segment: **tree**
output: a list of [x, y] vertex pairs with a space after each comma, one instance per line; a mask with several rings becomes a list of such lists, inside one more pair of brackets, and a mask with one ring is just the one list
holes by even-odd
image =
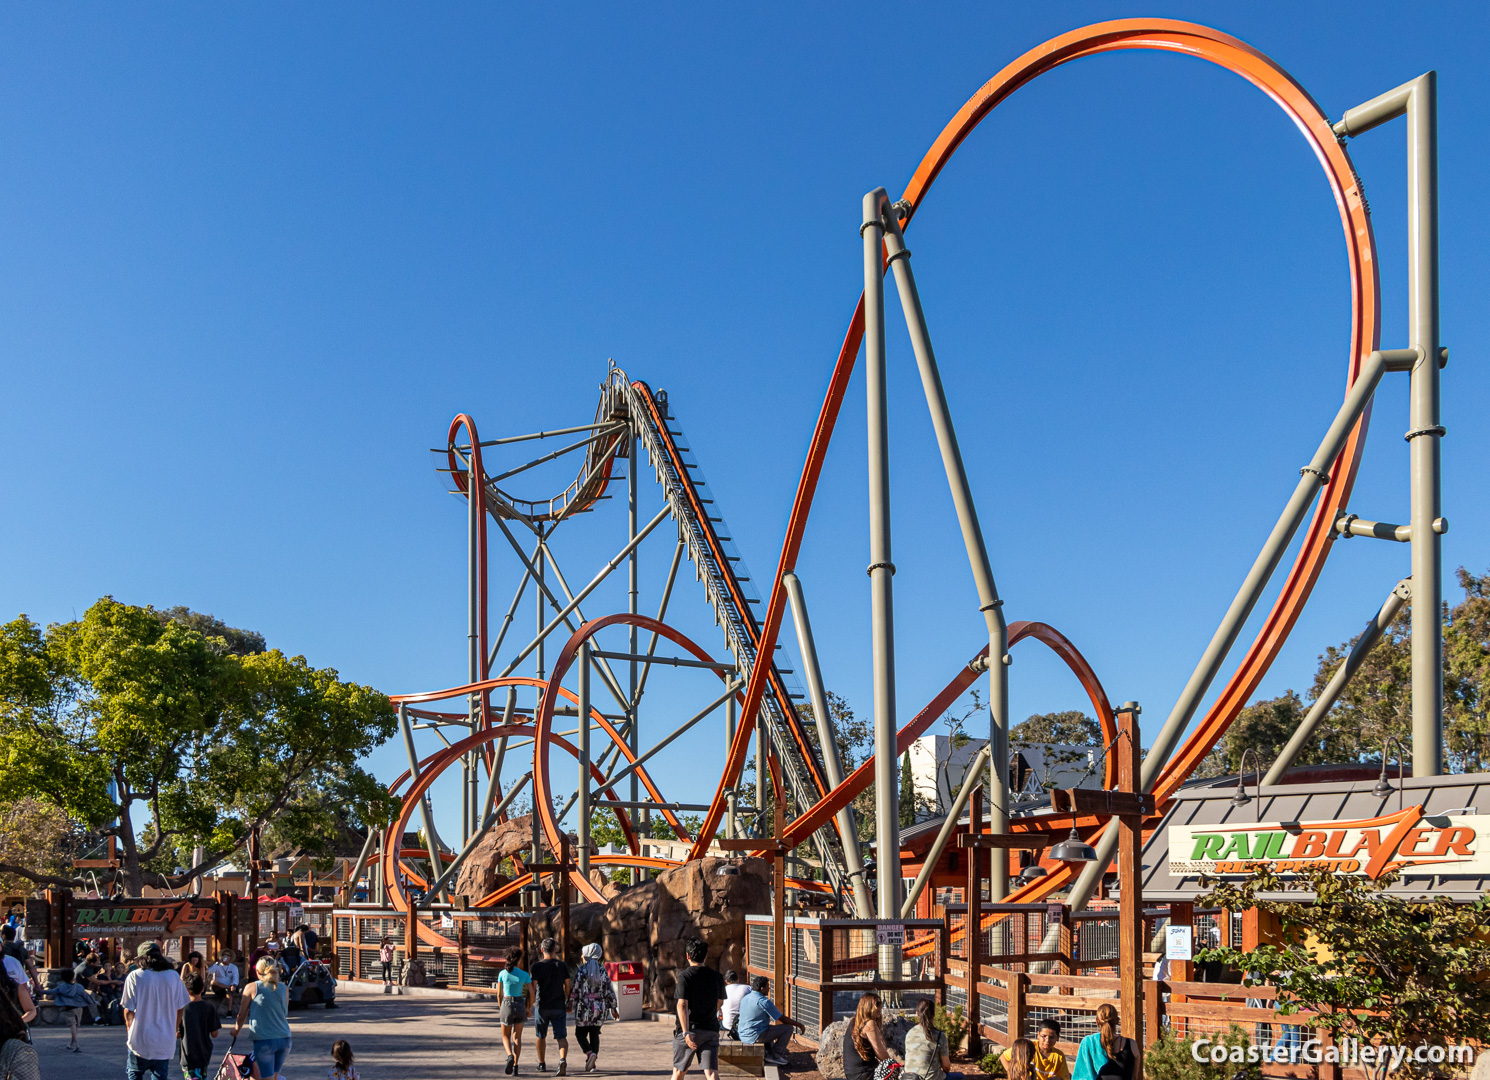
[[[1411, 660], [1410, 603], [1404, 607], [1348, 683], [1333, 708], [1320, 720], [1293, 765], [1378, 760], [1390, 735], [1411, 743]], [[1444, 713], [1445, 765], [1449, 772], [1478, 772], [1490, 767], [1490, 573], [1476, 577], [1461, 567], [1456, 574], [1465, 599], [1444, 611]], [[1290, 689], [1278, 697], [1258, 701], [1244, 709], [1197, 770], [1196, 776], [1215, 776], [1238, 772], [1242, 750], [1249, 746], [1257, 748], [1265, 767], [1277, 756], [1359, 638], [1355, 637], [1322, 653], [1307, 701]]]
[[[1284, 881], [1265, 866], [1246, 880], [1218, 884], [1199, 904], [1236, 911], [1254, 908], [1278, 917], [1278, 941], [1250, 951], [1228, 948], [1201, 950], [1196, 957], [1200, 962], [1217, 961], [1250, 972], [1264, 973], [1280, 993], [1279, 1013], [1290, 1016], [1302, 1009], [1320, 1012], [1308, 1023], [1329, 1030], [1337, 1040], [1348, 1035], [1359, 1039], [1363, 1049], [1376, 1040], [1390, 1046], [1451, 1046], [1490, 1039], [1490, 944], [1490, 897], [1459, 905], [1445, 897], [1412, 899], [1386, 891], [1400, 876], [1394, 872], [1376, 880], [1319, 869], [1306, 870], [1298, 879]], [[1314, 892], [1314, 902], [1262, 899], [1262, 895], [1302, 889]], [[1427, 1075], [1427, 1064], [1407, 1060], [1401, 1064], [1405, 1075]]]
[[[201, 845], [205, 858], [181, 875], [148, 874], [149, 883], [177, 887], [214, 866], [240, 847], [252, 829], [266, 826], [287, 845], [316, 849], [336, 820], [353, 819], [365, 827], [385, 824], [398, 802], [355, 762], [394, 731], [395, 713], [384, 695], [278, 651], [245, 652], [257, 635], [235, 630], [235, 640], [205, 637], [189, 624], [212, 618], [124, 605], [107, 596], [90, 607], [81, 620], [42, 628], [23, 615], [0, 628], [0, 800], [30, 796], [119, 841], [123, 883], [130, 895], [140, 895], [153, 860]], [[52, 880], [38, 869], [31, 880]]]
[[898, 813], [899, 825], [903, 828], [914, 824], [917, 817], [917, 803], [912, 769], [909, 752], [902, 757], [900, 768]]
[[1077, 709], [1046, 714], [1034, 714], [1010, 730], [1009, 739], [1011, 745], [1036, 745], [1059, 744], [1087, 747], [1092, 746], [1101, 747], [1103, 743], [1100, 725], [1095, 719]]
[[62, 876], [67, 870], [67, 858], [79, 841], [79, 830], [65, 812], [53, 805], [32, 798], [24, 797], [0, 807], [0, 888], [9, 893], [30, 892], [36, 881], [29, 875], [36, 872], [55, 882], [69, 880]]

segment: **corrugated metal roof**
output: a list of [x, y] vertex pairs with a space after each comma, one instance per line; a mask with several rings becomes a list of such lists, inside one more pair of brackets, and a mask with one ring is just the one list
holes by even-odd
[[[1239, 808], [1232, 803], [1237, 788], [1199, 788], [1177, 791], [1160, 825], [1151, 836], [1143, 851], [1142, 884], [1144, 901], [1189, 900], [1202, 893], [1197, 876], [1176, 877], [1169, 874], [1169, 825], [1246, 825], [1257, 821], [1306, 822], [1365, 819], [1395, 812], [1400, 808], [1422, 803], [1426, 816], [1470, 808], [1490, 816], [1490, 774], [1466, 774], [1398, 780], [1389, 770], [1389, 780], [1395, 790], [1383, 798], [1373, 793], [1374, 782], [1346, 782], [1282, 785], [1257, 789], [1247, 785], [1253, 802]], [[1479, 875], [1411, 874], [1410, 869], [1389, 891], [1401, 895], [1445, 895], [1460, 900], [1475, 900], [1490, 887], [1490, 879]], [[1312, 899], [1312, 893], [1292, 892], [1266, 896], [1277, 899]]]

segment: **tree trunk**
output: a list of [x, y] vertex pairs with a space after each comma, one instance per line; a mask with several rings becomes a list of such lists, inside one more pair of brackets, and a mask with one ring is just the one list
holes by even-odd
[[[130, 897], [139, 897], [143, 895], [143, 876], [130, 810], [132, 800], [126, 794], [120, 798], [119, 813], [119, 836], [121, 855], [121, 869], [126, 895]], [[120, 790], [125, 791], [121, 783]]]

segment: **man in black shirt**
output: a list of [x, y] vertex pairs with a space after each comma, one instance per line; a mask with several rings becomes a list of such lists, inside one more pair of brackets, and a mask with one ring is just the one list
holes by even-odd
[[559, 1050], [558, 1076], [565, 1076], [567, 1069], [567, 1048], [566, 1005], [569, 989], [569, 968], [564, 961], [556, 958], [557, 943], [551, 936], [541, 942], [543, 959], [534, 965], [530, 975], [538, 990], [537, 1020], [536, 1024], [538, 1067], [541, 1072], [546, 1072], [545, 1043], [550, 1025]]
[[684, 949], [690, 966], [677, 975], [675, 992], [677, 1020], [673, 1045], [673, 1067], [672, 1080], [682, 1080], [696, 1056], [707, 1080], [718, 1080], [719, 1007], [726, 997], [724, 980], [719, 973], [703, 964], [707, 954], [707, 945], [699, 939], [690, 939]]

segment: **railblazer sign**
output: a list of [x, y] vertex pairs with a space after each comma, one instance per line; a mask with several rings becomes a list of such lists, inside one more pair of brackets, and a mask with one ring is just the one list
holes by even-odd
[[120, 901], [80, 900], [75, 910], [73, 932], [77, 937], [119, 937], [141, 935], [149, 936], [179, 934], [211, 935], [217, 906], [213, 902], [187, 899], [167, 899], [156, 901], [145, 899]]
[[1424, 815], [1422, 806], [1411, 806], [1392, 814], [1361, 820], [1205, 825], [1171, 825], [1168, 830], [1169, 872], [1175, 876], [1207, 875], [1212, 876], [1245, 875], [1266, 864], [1282, 877], [1315, 868], [1376, 878], [1394, 869], [1434, 867], [1433, 872], [1460, 875], [1490, 875], [1490, 819], [1481, 828], [1478, 817]]

